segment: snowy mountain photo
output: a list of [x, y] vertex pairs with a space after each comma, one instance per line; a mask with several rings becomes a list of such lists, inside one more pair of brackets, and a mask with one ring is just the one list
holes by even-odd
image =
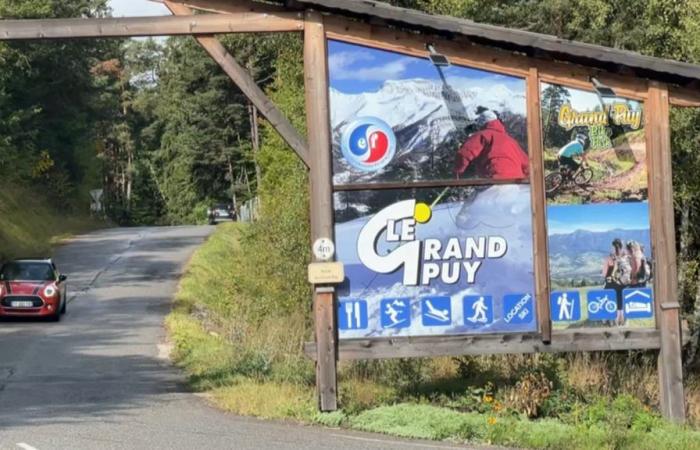
[[[526, 152], [525, 80], [484, 71], [454, 66], [437, 69], [429, 60], [355, 45], [331, 41], [329, 45], [329, 57], [331, 121], [333, 144], [333, 172], [335, 185], [343, 184], [445, 179], [452, 179], [455, 155], [468, 136], [473, 131], [478, 108], [487, 108], [498, 113], [508, 132]], [[341, 149], [342, 136], [354, 120], [367, 117], [380, 119], [390, 126], [396, 137], [396, 154], [389, 164], [377, 171], [360, 171], [344, 158]]]

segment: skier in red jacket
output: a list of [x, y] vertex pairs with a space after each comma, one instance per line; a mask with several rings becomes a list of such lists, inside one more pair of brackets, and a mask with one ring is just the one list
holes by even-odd
[[527, 178], [529, 174], [529, 161], [528, 156], [515, 139], [510, 136], [494, 111], [480, 107], [477, 111], [477, 124], [480, 130], [470, 136], [457, 153], [454, 171], [458, 178], [472, 165], [475, 170], [475, 176], [479, 178], [504, 179], [518, 179]]

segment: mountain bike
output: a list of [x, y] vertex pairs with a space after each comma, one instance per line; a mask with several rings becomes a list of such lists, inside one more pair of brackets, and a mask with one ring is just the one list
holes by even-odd
[[593, 172], [584, 158], [579, 166], [577, 170], [573, 172], [560, 167], [559, 170], [551, 173], [545, 177], [545, 190], [547, 194], [553, 194], [564, 187], [584, 187], [589, 184], [593, 177]]

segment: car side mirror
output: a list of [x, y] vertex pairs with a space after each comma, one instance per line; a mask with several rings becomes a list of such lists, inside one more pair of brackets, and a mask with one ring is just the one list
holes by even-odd
[[58, 279], [59, 282], [63, 282], [67, 280], [68, 277], [65, 275], [60, 275]]

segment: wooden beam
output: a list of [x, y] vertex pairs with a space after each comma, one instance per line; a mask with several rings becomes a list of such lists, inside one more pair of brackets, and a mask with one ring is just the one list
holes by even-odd
[[540, 85], [538, 72], [537, 68], [531, 68], [527, 81], [527, 111], [528, 133], [528, 145], [531, 199], [533, 236], [533, 253], [535, 284], [535, 296], [537, 307], [539, 330], [543, 342], [547, 343], [551, 341], [552, 326], [549, 297], [550, 293], [548, 250], [548, 241], [546, 217], [546, 199], [544, 181], [544, 151], [542, 135], [542, 126], [540, 114]]
[[682, 107], [700, 107], [700, 90], [676, 86], [669, 86], [669, 92], [670, 102], [673, 106]]
[[[306, 21], [304, 33], [304, 70], [307, 128], [310, 154], [312, 158], [310, 169], [311, 199], [311, 238], [312, 242], [320, 238], [334, 239], [331, 163], [331, 137], [326, 36], [323, 19], [320, 13], [310, 11], [306, 12]], [[335, 292], [333, 288], [315, 286], [314, 291], [314, 304], [317, 353], [316, 378], [319, 406], [322, 411], [333, 411], [337, 409], [337, 347], [338, 337]]]
[[[234, 1], [228, 0], [171, 0], [171, 3], [180, 3], [194, 10], [224, 14], [238, 13], [243, 12], [252, 12], [272, 14], [283, 12], [288, 12], [291, 10], [283, 6], [266, 3], [262, 3], [245, 0], [238, 0]], [[151, 2], [160, 3], [164, 3], [164, 0], [150, 0]], [[299, 17], [303, 20], [303, 12], [298, 12]]]
[[0, 20], [0, 40], [34, 40], [80, 38], [110, 38], [144, 36], [189, 35], [204, 35], [232, 33], [302, 31], [303, 23], [296, 13], [280, 13], [273, 15], [262, 13], [243, 13], [223, 15], [217, 14], [205, 14], [193, 16], [188, 11], [187, 17], [144, 17], [122, 18], [76, 19], [7, 20]]
[[650, 82], [648, 100], [645, 104], [647, 153], [649, 169], [649, 200], [651, 223], [652, 253], [656, 268], [654, 272], [654, 294], [657, 325], [660, 333], [660, 353], [658, 362], [661, 406], [663, 415], [670, 420], [681, 423], [685, 421], [685, 405], [684, 401], [681, 344], [680, 306], [677, 293], [677, 274], [672, 175], [671, 143], [669, 109], [669, 93], [666, 85], [658, 82]]
[[[537, 333], [521, 334], [499, 334], [440, 336], [426, 336], [364, 339], [342, 339], [339, 344], [339, 360], [403, 358], [445, 356], [508, 354], [537, 353], [555, 353], [589, 351], [609, 351], [657, 349], [661, 347], [660, 331], [655, 329], [599, 327], [592, 328], [553, 330], [550, 344], [544, 344]], [[316, 358], [316, 345], [311, 342], [305, 344], [305, 354], [311, 358]]]
[[455, 64], [524, 78], [528, 76], [531, 67], [538, 68], [540, 80], [564, 85], [589, 91], [593, 91], [590, 79], [591, 75], [597, 77], [600, 81], [614, 89], [618, 95], [635, 100], [645, 100], [647, 93], [647, 80], [629, 76], [623, 76], [569, 63], [533, 58], [512, 52], [471, 43], [466, 40], [448, 40], [443, 37], [411, 33], [351, 20], [340, 16], [333, 15], [325, 18], [329, 38], [426, 58], [428, 54], [425, 45], [432, 42], [438, 51], [446, 56]]
[[[254, 80], [248, 73], [228, 52], [218, 39], [212, 36], [195, 36], [197, 41], [205, 50], [221, 67], [280, 135], [297, 154], [308, 167], [310, 164], [308, 147], [306, 141], [298, 132], [291, 123], [257, 85]], [[191, 15], [191, 10], [182, 4], [165, 1], [164, 3], [173, 14], [179, 16]]]
[[530, 180], [521, 178], [515, 179], [470, 178], [457, 179], [453, 179], [447, 180], [429, 180], [409, 181], [387, 182], [364, 183], [348, 184], [339, 184], [334, 186], [334, 191], [351, 191], [374, 190], [382, 190], [405, 189], [448, 187], [489, 186], [507, 184], [528, 184]]

